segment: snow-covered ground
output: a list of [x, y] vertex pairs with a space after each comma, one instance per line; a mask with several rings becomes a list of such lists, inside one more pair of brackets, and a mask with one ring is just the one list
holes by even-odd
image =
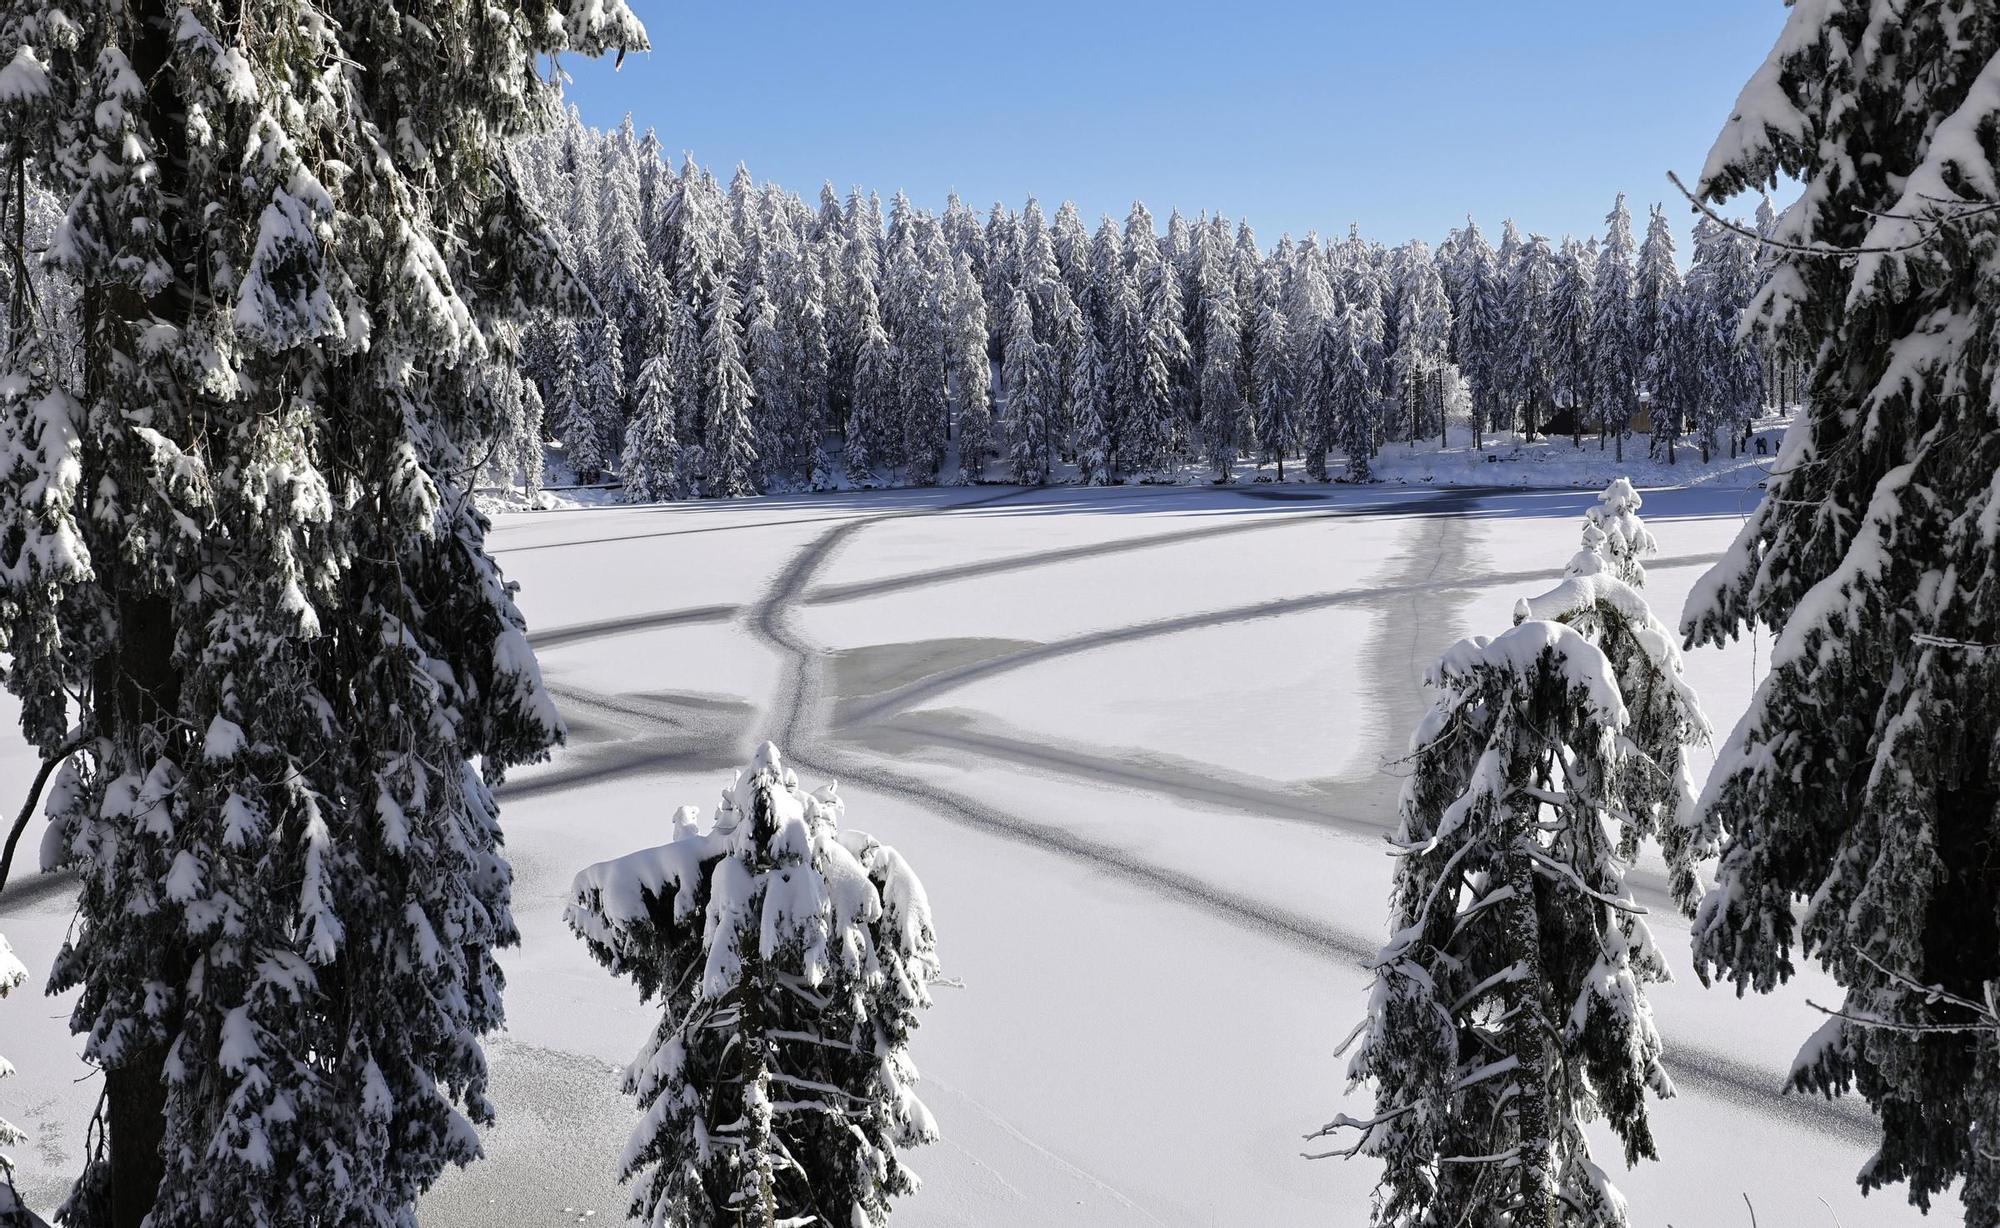
[[[904, 1225], [1357, 1224], [1365, 1221], [1374, 1165], [1300, 1159], [1304, 1134], [1352, 1103], [1333, 1050], [1363, 1010], [1363, 957], [1381, 941], [1390, 865], [1382, 850], [1424, 665], [1459, 634], [1504, 629], [1515, 597], [1546, 587], [1576, 546], [1583, 492], [1244, 485], [1226, 489], [943, 489], [503, 515], [494, 534], [573, 735], [555, 762], [519, 774], [503, 794], [523, 945], [508, 955], [510, 1030], [490, 1047], [502, 1115], [483, 1165], [451, 1177], [425, 1202], [424, 1223], [450, 1228], [623, 1219], [613, 1168], [631, 1118], [615, 1079], [653, 1019], [628, 985], [601, 971], [560, 923], [571, 875], [583, 865], [665, 839], [676, 805], [712, 805], [731, 766], [769, 736], [808, 778], [838, 777], [851, 824], [900, 846], [930, 887], [950, 975], [914, 1047], [945, 1141], [911, 1157], [928, 1184], [896, 1216]], [[1702, 989], [1685, 967], [1686, 927], [1661, 907], [1658, 866], [1641, 865], [1634, 884], [1681, 979], [1654, 994], [1682, 1095], [1655, 1109], [1663, 1161], [1618, 1177], [1640, 1226], [1747, 1224], [1746, 1194], [1765, 1225], [1898, 1225], [1922, 1222], [1895, 1192], [1862, 1201], [1852, 1182], [1871, 1135], [1861, 1107], [1780, 1097], [1775, 1089], [1833, 987], [1814, 977], [1771, 1000]], [[23, 1071], [0, 1088], [5, 1113], [36, 1136], [17, 1156], [30, 1200], [51, 1205], [76, 1160], [96, 1086], [62, 1027], [66, 1005], [17, 996], [0, 1004], [0, 1047]], [[1647, 591], [1666, 620], [1757, 498], [1752, 468], [1689, 489], [1648, 491], [1647, 518], [1662, 545]], [[0, 928], [39, 975], [71, 913], [66, 882], [28, 878], [0, 899]], [[1724, 730], [1747, 701], [1765, 643], [1690, 654], [1691, 675]], [[0, 796], [19, 796], [32, 764], [12, 739], [0, 754]]]

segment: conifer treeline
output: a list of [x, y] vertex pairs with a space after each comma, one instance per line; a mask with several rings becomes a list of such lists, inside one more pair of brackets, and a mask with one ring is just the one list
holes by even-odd
[[[995, 477], [1036, 484], [1065, 474], [1087, 483], [1155, 480], [1196, 465], [1224, 480], [1242, 458], [1325, 477], [1363, 478], [1382, 443], [1509, 431], [1596, 437], [1622, 454], [1635, 422], [1651, 421], [1650, 450], [1671, 461], [1682, 443], [1733, 450], [1782, 372], [1736, 333], [1736, 321], [1763, 277], [1756, 241], [1703, 218], [1685, 275], [1663, 209], [1654, 206], [1642, 240], [1620, 196], [1600, 237], [1555, 241], [1505, 225], [1497, 249], [1472, 220], [1439, 245], [1285, 237], [1266, 251], [1245, 222], [1171, 214], [1162, 230], [1143, 203], [1089, 231], [1074, 206], [993, 206], [983, 219], [953, 194], [941, 215], [826, 184], [816, 206], [739, 168], [727, 187], [689, 157], [676, 170], [651, 132], [590, 130], [572, 113], [565, 124], [516, 148], [522, 176], [602, 308], [598, 317], [543, 316], [522, 341], [528, 383], [491, 466], [502, 479], [533, 483], [543, 435], [559, 440], [579, 482], [617, 474], [633, 499], [660, 499], [853, 484], [925, 484]], [[1756, 224], [1776, 223], [1767, 201]]]

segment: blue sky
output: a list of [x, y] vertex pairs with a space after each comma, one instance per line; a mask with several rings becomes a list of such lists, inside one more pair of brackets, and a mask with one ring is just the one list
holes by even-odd
[[621, 68], [569, 59], [570, 98], [592, 124], [613, 125], [628, 111], [675, 153], [688, 149], [725, 179], [736, 162], [811, 197], [825, 178], [890, 194], [901, 186], [919, 206], [940, 207], [951, 188], [982, 212], [995, 200], [1075, 200], [1090, 225], [1102, 211], [1121, 218], [1137, 196], [1163, 220], [1170, 206], [1247, 217], [1267, 246], [1283, 231], [1342, 233], [1351, 221], [1379, 240], [1438, 239], [1470, 211], [1493, 233], [1504, 216], [1551, 235], [1594, 232], [1619, 189], [1636, 203], [1664, 200], [1684, 237], [1690, 215], [1664, 174], [1693, 178], [1743, 82], [1769, 49], [1787, 11], [1778, 0], [1445, 0], [1425, 5], [1364, 0], [1102, 3], [1091, 0], [1011, 0], [1010, 4], [836, 4], [767, 0], [706, 4], [632, 0], [656, 47]]

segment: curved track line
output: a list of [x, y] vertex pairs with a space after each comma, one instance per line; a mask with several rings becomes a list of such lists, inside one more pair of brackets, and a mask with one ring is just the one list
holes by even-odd
[[713, 605], [643, 613], [617, 618], [555, 627], [529, 633], [527, 637], [531, 647], [538, 651], [672, 626], [731, 621], [741, 613], [742, 606], [730, 604]]
[[[1296, 912], [1226, 892], [1196, 878], [1136, 859], [1117, 849], [993, 809], [973, 799], [882, 766], [860, 761], [819, 740], [820, 685], [815, 663], [822, 653], [797, 630], [790, 615], [804, 586], [839, 546], [876, 521], [964, 509], [996, 499], [895, 513], [844, 524], [818, 537], [798, 554], [751, 609], [751, 631], [791, 660], [788, 682], [771, 715], [795, 764], [813, 773], [839, 778], [923, 804], [938, 816], [1084, 862], [1126, 880], [1151, 887], [1186, 904], [1350, 966], [1373, 959], [1375, 946]], [[1673, 1043], [1671, 1068], [1689, 1085], [1779, 1117], [1800, 1119], [1813, 1128], [1852, 1139], [1872, 1138], [1873, 1118], [1843, 1102], [1781, 1101], [1782, 1079], [1695, 1044]]]
[[[1350, 504], [1309, 512], [1274, 512], [1248, 521], [1236, 520], [1126, 539], [1064, 547], [837, 585], [818, 586], [804, 593], [803, 603], [813, 605], [838, 603], [932, 585], [1091, 558], [1313, 523], [1318, 521], [1369, 516], [1389, 520], [1404, 510], [1426, 516], [1466, 514], [1485, 492], [1470, 488], [1447, 490], [1429, 497], [1401, 498], [1383, 504]], [[891, 518], [877, 517], [857, 522], [856, 527]]]
[[[842, 711], [843, 720], [859, 724], [928, 701], [971, 682], [1020, 667], [1113, 645], [1226, 624], [1258, 620], [1393, 597], [1560, 579], [1564, 573], [1559, 567], [1372, 588], [1361, 588], [1278, 599], [1096, 631], [956, 667], [882, 693]], [[1716, 554], [1677, 556], [1652, 561], [1649, 570], [1709, 565], [1723, 556]]]

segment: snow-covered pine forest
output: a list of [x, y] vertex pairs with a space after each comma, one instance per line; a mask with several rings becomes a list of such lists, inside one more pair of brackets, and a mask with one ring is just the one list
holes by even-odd
[[940, 212], [827, 183], [812, 202], [737, 167], [727, 183], [686, 155], [676, 164], [653, 131], [590, 129], [572, 109], [560, 126], [515, 147], [522, 178], [602, 309], [590, 322], [541, 312], [523, 328], [520, 351], [531, 385], [487, 465], [488, 482], [533, 493], [543, 438], [560, 442], [565, 482], [620, 481], [635, 500], [834, 488], [994, 481], [1107, 483], [1235, 478], [1246, 463], [1264, 477], [1363, 480], [1384, 444], [1417, 441], [1479, 446], [1490, 436], [1553, 437], [1675, 462], [1685, 450], [1733, 456], [1760, 414], [1797, 401], [1799, 369], [1738, 334], [1736, 327], [1767, 262], [1754, 236], [1777, 224], [1768, 199], [1738, 232], [1704, 217], [1685, 256], [1660, 204], [1636, 220], [1622, 196], [1610, 204], [1602, 234], [1553, 239], [1503, 223], [1496, 242], [1471, 219], [1437, 243], [1288, 235], [1265, 247], [1247, 224], [1218, 215], [1157, 217], [1143, 204], [1089, 224], [1073, 205], [973, 208], [953, 194]]

